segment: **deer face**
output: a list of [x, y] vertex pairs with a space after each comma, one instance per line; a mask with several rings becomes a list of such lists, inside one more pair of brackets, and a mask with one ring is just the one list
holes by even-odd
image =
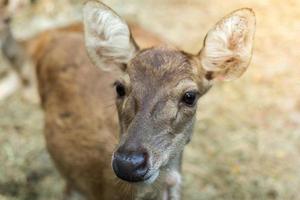
[[215, 80], [231, 80], [239, 77], [246, 70], [251, 56], [255, 25], [255, 18], [253, 12], [249, 9], [241, 9], [234, 12], [224, 18], [208, 33], [204, 42], [204, 46], [198, 55], [191, 55], [170, 47], [159, 47], [140, 50], [132, 38], [127, 24], [109, 8], [97, 1], [88, 1], [84, 8], [84, 17], [86, 46], [90, 57], [98, 67], [107, 69], [118, 66], [123, 70], [124, 74], [115, 84], [117, 96], [116, 103], [119, 117], [120, 131], [120, 140], [116, 151], [114, 152], [112, 166], [117, 176], [122, 179], [129, 182], [153, 182], [164, 167], [177, 155], [182, 153], [184, 147], [190, 140], [196, 113], [198, 100], [211, 86]]
[[[117, 102], [117, 106], [119, 114], [121, 133], [121, 140], [118, 149], [114, 155], [113, 167], [120, 177], [126, 180], [135, 181], [147, 180], [157, 176], [159, 168], [166, 165], [169, 159], [182, 152], [184, 146], [189, 140], [191, 136], [198, 99], [209, 87], [203, 83], [194, 75], [195, 61], [191, 60], [188, 55], [176, 50], [168, 48], [153, 48], [139, 52], [128, 64], [126, 68], [127, 75], [116, 82]], [[135, 159], [130, 159], [133, 154]], [[131, 162], [135, 163], [133, 166]], [[127, 173], [131, 171], [134, 173]]]

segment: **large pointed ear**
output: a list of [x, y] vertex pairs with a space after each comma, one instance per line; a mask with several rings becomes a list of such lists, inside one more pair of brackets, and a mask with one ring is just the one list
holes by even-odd
[[131, 36], [131, 33], [129, 28], [125, 21], [118, 16], [113, 10], [106, 6], [102, 3], [96, 0], [90, 0], [85, 3], [83, 10], [84, 26], [85, 38], [85, 42], [88, 53], [93, 62], [99, 67], [103, 69], [107, 69], [112, 66], [116, 64], [122, 65], [127, 63], [137, 52], [138, 48]]
[[206, 74], [206, 78], [210, 80], [214, 79], [229, 80], [233, 80], [241, 76], [246, 70], [249, 64], [252, 54], [253, 42], [255, 30], [255, 16], [252, 10], [247, 8], [243, 8], [235, 11], [225, 17], [216, 24], [214, 28], [209, 31], [204, 41], [204, 45], [200, 53], [200, 62]]

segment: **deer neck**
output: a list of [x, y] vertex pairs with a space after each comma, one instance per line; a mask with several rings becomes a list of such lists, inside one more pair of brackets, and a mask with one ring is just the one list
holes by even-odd
[[[134, 200], [181, 200], [181, 172], [183, 153], [184, 148], [181, 149], [183, 150], [179, 152], [172, 158], [171, 158], [167, 164], [161, 168], [160, 173], [155, 182], [151, 184], [145, 184], [136, 186], [135, 191]], [[189, 143], [191, 137], [194, 129], [195, 119], [193, 119], [191, 123], [184, 132], [190, 136], [186, 144]]]
[[184, 152], [180, 152], [180, 153], [170, 160], [160, 171], [160, 173], [154, 183], [148, 184], [139, 185], [135, 187], [135, 195], [134, 200], [168, 200], [170, 199], [175, 200], [179, 200], [180, 198], [181, 173], [182, 153]]

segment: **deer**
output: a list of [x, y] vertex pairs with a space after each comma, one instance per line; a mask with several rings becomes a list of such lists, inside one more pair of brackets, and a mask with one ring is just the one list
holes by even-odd
[[[12, 6], [14, 3], [14, 1], [8, 2], [10, 1], [0, 1], [0, 50], [3, 56], [8, 62], [13, 70], [10, 70], [5, 80], [0, 83], [0, 99], [4, 99], [12, 93], [21, 85], [25, 90], [28, 95], [30, 92], [33, 84], [34, 78], [30, 75], [34, 74], [32, 70], [32, 65], [31, 61], [26, 53], [25, 47], [23, 48], [22, 44], [15, 39], [12, 32], [11, 27], [11, 19], [13, 10], [17, 9], [17, 6]], [[37, 91], [36, 96], [37, 98]]]
[[251, 60], [255, 28], [255, 15], [251, 8], [243, 8], [236, 10], [222, 18], [207, 34], [204, 40], [202, 49], [195, 55], [183, 51], [173, 46], [163, 44], [141, 49], [132, 34], [129, 26], [122, 17], [106, 5], [96, 0], [87, 0], [83, 6], [84, 38], [74, 33], [58, 34], [50, 39], [46, 49], [39, 59], [37, 68], [38, 86], [45, 117], [44, 131], [47, 149], [56, 167], [66, 182], [64, 198], [70, 199], [74, 193], [80, 193], [88, 200], [118, 200], [123, 199], [146, 200], [181, 200], [182, 174], [181, 169], [184, 147], [190, 142], [195, 124], [198, 100], [218, 81], [230, 81], [239, 78], [247, 69]]

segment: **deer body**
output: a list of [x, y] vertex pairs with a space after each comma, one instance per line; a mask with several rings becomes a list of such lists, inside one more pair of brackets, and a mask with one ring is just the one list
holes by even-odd
[[[198, 99], [208, 91], [216, 79], [229, 80], [237, 78], [246, 70], [250, 60], [255, 26], [255, 19], [252, 11], [248, 9], [237, 10], [221, 20], [207, 35], [203, 48], [198, 55], [192, 55], [167, 46], [148, 48], [141, 50], [135, 41], [127, 24], [112, 10], [98, 1], [90, 0], [85, 5], [83, 10], [85, 39], [78, 33], [56, 33], [48, 37], [47, 43], [39, 55], [37, 73], [42, 104], [45, 114], [45, 136], [48, 150], [58, 169], [67, 182], [67, 197], [73, 191], [79, 191], [90, 200], [113, 200], [123, 199], [146, 200], [181, 200], [181, 165], [184, 146], [190, 141], [194, 125]], [[105, 68], [106, 72], [98, 68]]]
[[109, 75], [102, 73], [97, 69], [93, 67], [88, 58], [84, 49], [84, 44], [82, 35], [69, 33], [70, 34], [60, 34], [52, 38], [46, 54], [41, 57], [41, 62], [38, 66], [38, 83], [42, 104], [45, 111], [45, 136], [49, 152], [54, 160], [57, 167], [61, 173], [66, 179], [69, 188], [76, 189], [85, 194], [88, 194], [89, 199], [120, 199], [119, 193], [112, 191], [116, 186], [110, 168], [110, 162], [113, 146], [116, 142], [117, 135], [115, 135], [117, 122], [113, 108], [110, 103], [113, 92], [110, 85], [113, 84], [113, 78]]
[[[41, 55], [37, 73], [39, 89], [43, 108], [45, 112], [45, 136], [49, 152], [54, 160], [57, 167], [61, 173], [66, 178], [69, 189], [80, 191], [91, 199], [131, 199], [134, 192], [136, 199], [162, 199], [168, 189], [174, 185], [179, 184], [180, 178], [180, 167], [179, 163], [181, 159], [176, 157], [165, 170], [164, 177], [159, 179], [155, 187], [150, 188], [146, 185], [134, 187], [118, 181], [115, 179], [111, 166], [111, 157], [114, 147], [117, 143], [118, 134], [117, 115], [116, 110], [111, 102], [115, 95], [112, 86], [117, 76], [118, 72], [113, 74], [103, 72], [92, 65], [85, 51], [83, 38], [81, 34], [72, 33], [64, 34], [60, 33], [51, 38], [45, 50], [45, 55]], [[158, 188], [166, 188], [161, 191]]]

